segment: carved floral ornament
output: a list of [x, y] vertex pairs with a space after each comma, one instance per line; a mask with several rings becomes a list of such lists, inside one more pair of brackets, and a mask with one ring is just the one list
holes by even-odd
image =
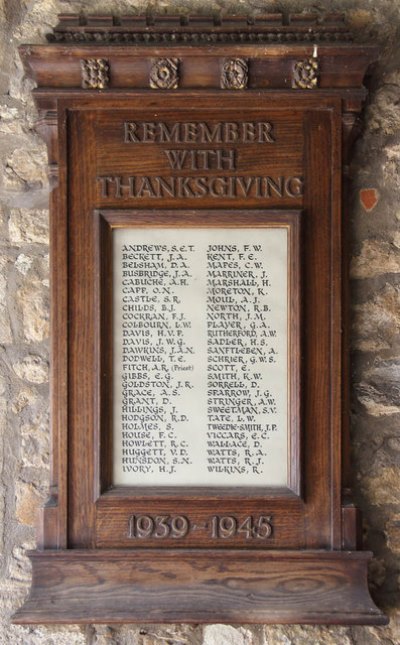
[[246, 88], [248, 83], [248, 73], [249, 69], [247, 61], [241, 58], [232, 58], [225, 61], [222, 69], [221, 78], [221, 87], [225, 89], [233, 89], [238, 90]]
[[104, 58], [91, 58], [87, 59], [81, 59], [81, 69], [82, 87], [85, 89], [103, 89], [107, 88], [109, 81], [109, 61]]
[[162, 89], [166, 90], [177, 89], [179, 84], [179, 74], [178, 70], [179, 66], [179, 60], [175, 58], [163, 58], [153, 61], [150, 73], [150, 88], [155, 89]]
[[293, 68], [292, 87], [296, 89], [314, 89], [318, 87], [319, 67], [319, 62], [317, 56], [316, 48], [315, 46], [313, 57], [308, 59], [302, 60], [295, 63]]
[[[180, 61], [176, 58], [161, 58], [152, 61], [150, 72], [149, 83], [151, 89], [171, 90], [179, 88], [179, 69]], [[104, 58], [89, 58], [80, 60], [81, 68], [81, 84], [84, 89], [107, 89], [110, 79], [110, 67], [109, 60]], [[249, 73], [249, 64], [247, 60], [242, 58], [230, 58], [223, 61], [220, 79], [220, 85], [222, 89], [241, 90], [247, 88]], [[292, 71], [292, 89], [314, 89], [318, 87], [319, 74], [320, 70], [319, 61], [317, 57], [316, 46], [312, 57], [295, 62]]]

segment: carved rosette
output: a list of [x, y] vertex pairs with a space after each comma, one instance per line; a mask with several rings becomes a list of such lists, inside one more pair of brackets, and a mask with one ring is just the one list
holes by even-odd
[[319, 63], [317, 58], [313, 57], [305, 60], [298, 61], [294, 64], [292, 82], [292, 88], [303, 89], [315, 89], [318, 85]]
[[81, 65], [82, 87], [86, 89], [106, 89], [109, 83], [109, 60], [102, 58], [91, 58], [89, 59], [81, 59]]
[[248, 64], [245, 59], [237, 58], [233, 58], [225, 61], [221, 73], [221, 87], [224, 89], [233, 89], [237, 90], [246, 89], [248, 82]]
[[179, 59], [173, 58], [164, 58], [153, 61], [150, 72], [150, 88], [155, 89], [161, 89], [166, 90], [177, 89], [179, 84], [179, 74], [178, 70], [179, 64]]

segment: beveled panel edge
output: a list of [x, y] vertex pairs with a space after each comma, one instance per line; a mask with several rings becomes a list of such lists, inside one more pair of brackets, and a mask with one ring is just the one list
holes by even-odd
[[[295, 356], [294, 367], [288, 371], [289, 400], [288, 404], [289, 416], [288, 439], [288, 484], [282, 487], [236, 486], [234, 494], [231, 486], [148, 487], [128, 486], [111, 486], [111, 465], [109, 461], [109, 437], [111, 422], [108, 413], [98, 416], [99, 426], [96, 430], [96, 435], [107, 448], [101, 449], [97, 456], [94, 481], [95, 501], [112, 491], [125, 497], [124, 488], [129, 495], [140, 497], [167, 495], [173, 499], [197, 497], [206, 499], [211, 495], [219, 499], [228, 498], [246, 499], [250, 494], [259, 499], [282, 498], [302, 500], [302, 484], [304, 476], [301, 463], [302, 445], [302, 426], [300, 409], [301, 391], [301, 375], [300, 330], [302, 325], [299, 289], [301, 280], [301, 219], [304, 211], [301, 207], [241, 209], [217, 208], [196, 209], [190, 208], [165, 209], [113, 208], [102, 207], [94, 209], [95, 227], [95, 245], [97, 256], [97, 285], [99, 301], [104, 304], [105, 297], [108, 303], [111, 295], [99, 287], [107, 283], [105, 272], [107, 264], [100, 261], [100, 246], [110, 246], [112, 231], [119, 228], [132, 227], [172, 228], [177, 227], [200, 228], [259, 228], [271, 226], [285, 226], [289, 233], [288, 245], [291, 260], [288, 269], [288, 278], [294, 294], [292, 308], [289, 314], [295, 322], [288, 336], [289, 350]], [[105, 399], [112, 367], [110, 356], [104, 358], [104, 347], [108, 347], [107, 338], [110, 322], [104, 323], [104, 312], [107, 308], [102, 305], [99, 324], [104, 330], [100, 335], [102, 342], [100, 353], [102, 364], [109, 367], [100, 370], [104, 377], [98, 381], [100, 407], [106, 411], [110, 409], [109, 398]], [[107, 250], [107, 257], [111, 259], [111, 249]], [[103, 454], [103, 467], [99, 462]], [[105, 420], [100, 425], [100, 418]]]

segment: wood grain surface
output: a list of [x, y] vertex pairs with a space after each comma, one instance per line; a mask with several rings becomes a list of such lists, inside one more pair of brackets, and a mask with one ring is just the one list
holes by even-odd
[[[362, 79], [378, 52], [374, 46], [352, 43], [346, 26], [337, 15], [316, 22], [313, 16], [265, 16], [254, 19], [232, 16], [217, 24], [213, 18], [78, 16], [63, 15], [48, 45], [22, 45], [20, 52], [27, 74], [36, 81], [35, 98], [40, 114], [38, 129], [46, 140], [54, 189], [51, 196], [51, 231], [52, 355], [51, 364], [52, 468], [49, 499], [41, 513], [37, 552], [32, 552], [33, 582], [31, 595], [14, 619], [18, 623], [59, 622], [231, 622], [383, 624], [387, 621], [369, 597], [366, 575], [370, 554], [360, 552], [360, 515], [352, 502], [349, 480], [346, 248], [343, 227], [343, 163], [347, 165], [357, 117], [366, 94]], [[259, 227], [275, 222], [287, 225], [290, 236], [289, 273], [293, 297], [290, 304], [290, 437], [288, 486], [280, 488], [244, 488], [114, 487], [112, 473], [112, 237], [115, 227], [154, 226], [185, 227]], [[206, 144], [188, 134], [174, 140], [173, 149], [194, 151], [212, 147], [216, 166], [200, 169], [189, 155], [181, 169], [172, 168], [167, 152], [170, 147], [156, 135], [161, 122], [170, 134], [175, 126], [188, 133], [193, 124], [230, 124], [230, 136]], [[153, 69], [162, 59], [174, 59], [175, 89], [154, 89]], [[248, 74], [240, 90], [225, 89], [225, 64], [238, 58]], [[223, 537], [210, 527], [227, 515], [247, 524], [252, 530]], [[235, 138], [231, 132], [245, 123], [265, 124], [263, 145], [248, 137]], [[149, 516], [165, 528], [161, 543], [157, 533], [138, 538], [137, 517]], [[175, 517], [184, 517], [191, 529], [177, 540], [164, 526]], [[149, 123], [147, 141], [126, 135], [128, 125]], [[204, 175], [203, 187], [197, 195], [184, 181]], [[158, 193], [159, 178], [168, 176], [172, 189]], [[303, 69], [306, 90], [302, 88], [294, 71]], [[140, 190], [141, 177], [147, 177], [151, 189]]]
[[150, 552], [145, 550], [133, 551], [116, 550], [35, 552], [31, 556], [34, 580], [32, 593], [25, 606], [16, 615], [14, 620], [22, 625], [45, 622], [61, 623], [182, 622], [197, 623], [201, 622], [240, 623], [245, 615], [247, 623], [308, 623], [385, 624], [386, 619], [372, 603], [368, 591], [365, 566], [370, 558], [369, 553], [297, 551], [261, 552], [186, 550], [182, 552], [161, 549]]

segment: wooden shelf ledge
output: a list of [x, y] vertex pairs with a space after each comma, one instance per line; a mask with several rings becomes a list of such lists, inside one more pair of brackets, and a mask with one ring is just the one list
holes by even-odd
[[146, 623], [183, 621], [189, 623], [239, 623], [359, 624], [384, 625], [388, 620], [373, 603], [367, 587], [367, 566], [372, 554], [368, 552], [282, 551], [215, 549], [211, 555], [209, 550], [158, 549], [104, 550], [90, 550], [38, 551], [29, 553], [33, 568], [33, 582], [31, 594], [24, 605], [14, 616], [14, 622], [19, 624], [56, 623]]

